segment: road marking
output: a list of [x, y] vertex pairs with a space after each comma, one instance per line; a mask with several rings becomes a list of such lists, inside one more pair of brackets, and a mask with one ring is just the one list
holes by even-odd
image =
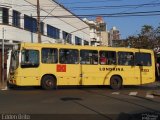
[[129, 95], [132, 96], [136, 96], [138, 92], [130, 92]]
[[118, 92], [112, 92], [112, 94], [117, 95], [121, 94]]
[[154, 96], [149, 94], [147, 94], [146, 97], [149, 98], [154, 98]]

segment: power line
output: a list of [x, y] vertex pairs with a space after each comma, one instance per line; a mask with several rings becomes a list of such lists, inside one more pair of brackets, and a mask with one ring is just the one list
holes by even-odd
[[[119, 16], [117, 17], [132, 16], [150, 16], [159, 15], [159, 13], [160, 11], [148, 11], [144, 12], [132, 12], [128, 13], [124, 12], [117, 13], [105, 14], [96, 14], [80, 15], [75, 15], [77, 16], [71, 15], [55, 16], [54, 15], [50, 16], [49, 17], [50, 12], [47, 16], [39, 16], [44, 19], [47, 18], [57, 17], [58, 18], [71, 18], [75, 17], [73, 18], [78, 17], [82, 18], [85, 17], [94, 17], [98, 16], [107, 17], [105, 16], [110, 17], [115, 17]], [[137, 7], [141, 6], [154, 5], [160, 5], [160, 3], [147, 3], [147, 4], [131, 5], [126, 5], [110, 6], [100, 6], [103, 7], [126, 7], [124, 6], [129, 7], [127, 6], [132, 7], [139, 6]], [[92, 7], [78, 7], [81, 8], [94, 8]], [[56, 6], [53, 10], [52, 8], [52, 11], [55, 10]], [[154, 1], [156, 0], [152, 1], [152, 2], [156, 2]], [[36, 17], [38, 16], [34, 16], [32, 17]], [[99, 8], [98, 5], [97, 8]]]
[[65, 3], [61, 2], [63, 3], [58, 2], [58, 3], [63, 4], [81, 4], [92, 3], [96, 3], [107, 2], [111, 2], [124, 1], [122, 0], [89, 0], [91, 1], [79, 2], [63, 2]]
[[[96, 3], [107, 2], [112, 1], [110, 2], [119, 1], [123, 1], [121, 0], [96, 0], [94, 1], [79, 2], [75, 2], [67, 3], [63, 3], [57, 2], [62, 5], [63, 4], [73, 4], [86, 3]], [[36, 8], [36, 5], [20, 4], [16, 4], [10, 3], [5, 2], [7, 3], [3, 2], [0, 2], [2, 4], [12, 5], [17, 6], [21, 6], [19, 7], [24, 6], [35, 6]], [[49, 4], [43, 4], [43, 6], [50, 7], [48, 6], [55, 7], [53, 5]], [[53, 1], [54, 1], [55, 0], [53, 0]]]
[[[139, 7], [144, 7], [142, 6], [146, 7], [159, 6], [160, 4], [160, 3], [147, 3], [149, 4], [144, 4], [130, 5], [132, 4], [124, 5], [110, 6], [86, 6], [84, 7], [80, 6], [72, 7], [68, 7], [68, 9], [73, 10], [92, 10], [105, 9], [109, 9], [114, 8], [112, 9], [119, 8], [121, 9], [126, 8], [133, 8], [137, 9]], [[56, 7], [57, 10], [61, 10], [61, 8], [58, 8], [57, 4], [56, 6], [48, 4], [45, 4], [41, 5], [41, 8], [45, 7], [43, 8], [47, 7], [47, 9], [44, 10], [54, 10], [52, 9], [54, 8], [50, 9], [52, 8], [48, 9], [49, 6], [50, 7]], [[13, 5], [21, 7], [26, 6], [35, 6], [35, 11], [36, 9], [36, 5], [25, 5], [21, 4], [17, 5], [19, 4], [3, 3], [9, 5]], [[30, 11], [31, 9], [27, 10], [23, 10], [26, 11]], [[2, 4], [1, 6], [3, 6]]]
[[158, 15], [158, 13], [156, 14], [145, 14], [137, 15], [139, 14], [135, 15], [120, 15], [108, 16], [107, 15], [102, 17], [138, 17], [139, 15], [139, 17], [152, 16], [160, 16], [160, 12]]
[[[142, 11], [138, 12], [130, 12], [118, 13], [104, 14], [91, 14], [77, 15], [76, 16], [72, 15], [66, 15], [58, 16], [50, 15], [52, 16], [47, 16], [47, 18], [54, 18], [52, 17], [61, 18], [73, 18], [78, 17], [82, 18], [89, 17], [94, 17], [98, 16], [107, 17], [122, 17], [126, 16], [124, 17], [131, 16], [150, 16], [159, 15], [160, 13], [160, 11]], [[46, 16], [40, 16], [40, 18], [46, 18]], [[35, 18], [38, 16], [33, 16], [31, 17]], [[21, 19], [25, 18], [23, 16], [22, 15]], [[10, 16], [11, 18], [13, 17], [11, 16]]]
[[130, 5], [125, 5], [111, 6], [93, 6], [89, 7], [91, 6], [83, 7], [77, 7], [79, 6], [75, 7], [68, 7], [69, 9], [74, 10], [90, 10], [95, 9], [93, 10], [102, 9], [115, 8], [133, 8], [141, 6], [148, 7], [155, 6], [153, 7], [158, 6], [160, 5], [160, 3], [151, 3], [149, 4], [144, 4]]
[[[100, 6], [86, 7], [71, 7], [67, 9], [70, 9], [71, 11], [75, 10], [73, 11], [78, 10], [78, 11], [81, 10], [92, 10], [107, 9], [117, 9], [132, 8], [136, 8], [140, 6], [138, 5], [122, 5], [120, 6]], [[49, 10], [53, 11], [54, 8], [54, 11], [64, 11], [64, 10], [55, 6], [53, 9], [49, 8], [45, 9], [46, 8], [42, 8], [45, 10]], [[153, 7], [160, 6], [160, 3], [155, 3], [153, 4], [147, 4], [142, 7]], [[24, 11], [31, 11], [32, 10], [32, 11], [37, 9], [29, 9], [31, 10], [21, 10]]]
[[138, 4], [130, 5], [132, 4], [124, 5], [110, 6], [90, 6], [80, 7], [82, 6], [78, 7], [80, 6], [70, 7], [68, 8], [74, 8], [72, 9], [77, 8], [79, 9], [80, 8], [103, 8], [103, 7], [107, 8], [111, 8], [124, 7], [135, 7], [143, 5], [144, 6], [148, 6], [153, 5], [151, 6], [159, 4], [158, 5], [160, 4], [160, 3], [150, 3], [146, 4]]
[[[87, 8], [110, 8], [125, 7], [135, 7], [143, 5], [144, 6], [155, 6], [160, 4], [160, 3], [150, 3], [148, 4], [142, 4], [130, 5], [132, 4], [124, 5], [110, 6], [86, 6], [84, 7], [82, 6], [68, 7], [70, 9], [75, 9], [78, 8], [76, 9]], [[30, 5], [16, 4], [7, 3], [3, 3], [5, 5], [1, 5], [1, 6], [5, 6], [7, 5], [5, 4], [10, 5], [13, 5], [22, 7], [27, 6], [35, 6], [36, 8], [36, 5]], [[44, 4], [40, 6], [43, 7], [56, 7], [57, 5], [56, 6], [49, 4]], [[2, 2], [0, 2], [1, 4], [2, 4]], [[7, 7], [11, 7], [9, 6], [7, 6]]]
[[[79, 17], [93, 16], [102, 16], [109, 15], [107, 16], [121, 15], [132, 15], [141, 14], [154, 13], [160, 13], [160, 11], [147, 11], [143, 12], [144, 11], [140, 12], [131, 12], [125, 13], [127, 12], [122, 13], [118, 13], [104, 14], [93, 14], [79, 15], [75, 15]], [[64, 15], [62, 16], [53, 16], [56, 17], [71, 17], [74, 15]], [[50, 17], [54, 17], [52, 16], [47, 16]], [[43, 17], [42, 15], [41, 17]]]
[[[144, 6], [145, 5], [140, 5], [134, 8], [129, 9], [119, 12], [121, 13], [129, 11], [134, 9], [134, 10]], [[150, 2], [147, 4], [151, 4], [156, 2], [160, 0], [154, 0]]]
[[[107, 9], [116, 9], [131, 8], [136, 8], [140, 6], [138, 5], [122, 5], [120, 6], [104, 6], [90, 7], [72, 7], [74, 8], [71, 7], [68, 9], [73, 10], [92, 10]], [[45, 10], [47, 10], [52, 11], [50, 13], [54, 11], [65, 11], [63, 9], [59, 8], [57, 7], [59, 6], [51, 6], [55, 8], [50, 9], [52, 8], [46, 8], [48, 9], [42, 8]], [[143, 6], [146, 7], [151, 7], [154, 6], [152, 7], [159, 6], [160, 6], [160, 3], [156, 3], [152, 4], [147, 4]], [[32, 11], [30, 12], [36, 11], [36, 8], [34, 9], [20, 10], [23, 11]]]
[[49, 17], [49, 13], [50, 15], [56, 8], [57, 7], [59, 6], [55, 6], [46, 16], [46, 17], [42, 18], [44, 19], [40, 21], [44, 21], [47, 17], [48, 15]]

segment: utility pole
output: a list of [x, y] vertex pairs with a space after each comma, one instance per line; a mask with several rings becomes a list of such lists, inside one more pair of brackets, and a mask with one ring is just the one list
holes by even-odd
[[2, 72], [1, 70], [2, 78], [2, 87], [4, 88], [5, 85], [3, 84], [5, 83], [4, 80], [4, 31], [5, 31], [3, 27], [2, 30]]
[[40, 27], [41, 29], [40, 22], [40, 5], [39, 0], [37, 0], [37, 27], [38, 39], [38, 43], [41, 43], [41, 32], [40, 29], [41, 31]]

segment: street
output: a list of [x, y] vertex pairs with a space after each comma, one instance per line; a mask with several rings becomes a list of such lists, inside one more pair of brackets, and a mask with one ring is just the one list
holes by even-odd
[[160, 116], [160, 97], [152, 95], [152, 90], [160, 89], [158, 88], [141, 87], [135, 86], [129, 86], [131, 87], [126, 87], [118, 91], [111, 90], [109, 87], [102, 87], [104, 88], [96, 87], [87, 87], [83, 88], [71, 87], [61, 87], [56, 90], [45, 91], [38, 88], [19, 88], [11, 90], [4, 91], [0, 91], [0, 114], [26, 114], [31, 115], [31, 119], [35, 118], [40, 119], [50, 119], [54, 118], [61, 119], [82, 119], [80, 120], [87, 119], [94, 119], [92, 120], [103, 119], [110, 120], [115, 119], [119, 120], [123, 119], [124, 120], [141, 119], [146, 116], [147, 117], [151, 117], [158, 120]]

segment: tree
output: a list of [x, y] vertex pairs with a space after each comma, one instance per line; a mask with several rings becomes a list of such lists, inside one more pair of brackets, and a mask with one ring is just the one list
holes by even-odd
[[144, 35], [148, 35], [153, 31], [153, 27], [150, 25], [143, 25], [141, 29], [141, 34]]
[[151, 25], [143, 25], [141, 29], [141, 31], [138, 35], [134, 36], [130, 36], [127, 38], [127, 42], [128, 44], [126, 45], [132, 47], [137, 48], [142, 48], [149, 49], [153, 49], [158, 46], [160, 47], [160, 26], [158, 26], [158, 27], [154, 29]]
[[137, 48], [138, 46], [137, 47], [138, 43], [137, 45], [138, 39], [137, 41], [137, 36], [129, 36], [127, 39], [126, 46], [133, 48]]

